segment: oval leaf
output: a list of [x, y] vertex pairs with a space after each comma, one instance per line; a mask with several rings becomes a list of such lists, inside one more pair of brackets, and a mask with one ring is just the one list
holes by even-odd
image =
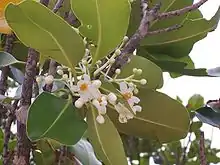
[[17, 63], [19, 63], [19, 61], [15, 59], [12, 55], [6, 52], [1, 52], [0, 50], [0, 67], [3, 67], [11, 65]]
[[81, 0], [71, 0], [72, 9], [76, 16], [78, 17], [82, 24], [80, 28], [80, 32], [86, 37], [94, 42], [97, 47], [93, 56], [93, 63], [109, 54], [114, 49], [122, 42], [123, 38], [126, 34], [128, 26], [130, 14], [130, 4], [128, 0], [113, 0], [109, 1], [97, 0], [87, 0], [85, 6], [85, 2]]
[[174, 140], [178, 140], [185, 137], [187, 134], [189, 126], [189, 116], [185, 107], [175, 100], [162, 93], [153, 90], [141, 89], [138, 95], [140, 99], [140, 103], [142, 107], [142, 112], [138, 113], [133, 119], [128, 120], [128, 123], [123, 124], [119, 123], [118, 119], [118, 115], [115, 110], [109, 109], [108, 114], [113, 122], [120, 132], [130, 135], [137, 136], [143, 138], [151, 138], [157, 140], [161, 142], [169, 142]]
[[122, 68], [122, 71], [119, 77], [124, 78], [131, 75], [133, 72], [132, 73], [133, 68], [143, 69], [141, 70], [143, 71], [142, 74], [139, 76], [135, 76], [135, 79], [141, 79], [143, 78], [147, 80], [147, 85], [144, 85], [148, 88], [152, 89], [161, 88], [163, 85], [163, 79], [162, 70], [155, 64], [147, 59], [140, 56], [134, 56], [131, 61], [131, 62], [126, 65]]
[[[52, 58], [58, 62], [69, 67], [73, 70], [75, 65], [81, 60], [84, 54], [84, 46], [82, 38], [78, 35], [72, 27], [60, 17], [55, 14], [50, 10], [41, 4], [37, 2], [33, 1], [24, 1], [17, 5], [9, 4], [5, 11], [5, 16], [8, 23], [17, 36], [26, 46], [31, 47], [35, 49], [45, 56]], [[39, 14], [43, 16], [41, 18]]]
[[119, 135], [114, 125], [108, 117], [109, 116], [105, 116], [105, 123], [103, 124], [99, 124], [96, 120], [97, 114], [97, 110], [92, 107], [91, 107], [88, 112], [88, 130], [89, 138], [97, 154], [105, 164], [106, 165], [127, 165], [127, 162], [123, 147], [123, 145]]
[[34, 141], [44, 138], [48, 138], [53, 139], [63, 144], [72, 145], [79, 141], [83, 135], [87, 128], [85, 121], [81, 120], [72, 104], [71, 99], [67, 100], [62, 99], [53, 95], [49, 93], [43, 92], [36, 99], [32, 104], [29, 109], [28, 119], [27, 124], [27, 130], [29, 138]]

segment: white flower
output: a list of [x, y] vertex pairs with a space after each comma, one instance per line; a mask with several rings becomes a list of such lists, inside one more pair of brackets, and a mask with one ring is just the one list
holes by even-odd
[[87, 102], [95, 98], [100, 98], [101, 94], [97, 87], [94, 85], [92, 83], [90, 79], [89, 75], [85, 74], [81, 77], [83, 77], [83, 80], [78, 81], [77, 83], [78, 84], [71, 87], [72, 92], [78, 92], [79, 94], [81, 99], [85, 102]]
[[79, 99], [75, 101], [75, 107], [77, 108], [81, 108], [82, 107], [84, 103], [82, 99], [80, 97]]
[[92, 102], [92, 103], [97, 109], [100, 115], [101, 114], [103, 115], [107, 113], [106, 112], [107, 101], [105, 96], [103, 96], [98, 99], [94, 99]]
[[125, 82], [121, 82], [120, 85], [120, 92], [127, 101], [134, 113], [139, 112], [141, 111], [141, 107], [139, 105], [137, 108], [137, 105], [135, 106], [134, 104], [138, 104], [140, 101], [140, 99], [138, 97], [134, 96], [133, 95], [134, 87], [132, 86], [128, 86]]
[[134, 88], [131, 86], [127, 87], [129, 86], [124, 82], [121, 82], [120, 85], [120, 92], [127, 101], [128, 102], [130, 106], [132, 106], [136, 103], [137, 105], [140, 101], [140, 99], [138, 97], [134, 96], [133, 97], [133, 92]]
[[135, 116], [127, 109], [129, 108], [127, 108], [122, 104], [119, 102], [119, 103], [115, 105], [115, 108], [116, 110], [119, 114], [119, 122], [124, 123], [126, 123], [128, 119], [131, 119]]

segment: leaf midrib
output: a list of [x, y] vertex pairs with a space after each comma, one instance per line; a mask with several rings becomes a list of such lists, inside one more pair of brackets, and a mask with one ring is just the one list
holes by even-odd
[[57, 122], [64, 113], [68, 108], [69, 104], [70, 106], [71, 100], [69, 99], [65, 105], [63, 109], [59, 114], [57, 117], [50, 126], [39, 138], [39, 139], [45, 136]]
[[34, 22], [31, 18], [31, 17], [28, 16], [23, 10], [20, 6], [17, 6], [13, 5], [16, 7], [20, 8], [20, 9], [24, 15], [28, 18], [28, 20], [40, 29], [44, 31], [49, 34], [57, 45], [59, 49], [60, 49], [66, 60], [69, 65], [70, 67], [71, 65], [71, 69], [74, 71], [75, 69], [71, 62], [70, 61], [67, 54], [63, 48], [62, 47], [57, 40], [57, 38], [56, 40], [52, 33], [48, 31], [39, 25]]
[[155, 122], [151, 120], [145, 119], [140, 117], [134, 116], [134, 120], [135, 119], [142, 121], [147, 122], [151, 124], [155, 124], [155, 125], [163, 127], [174, 130], [182, 132], [187, 132], [182, 130], [182, 129], [176, 127], [172, 127], [168, 125], [156, 122]]
[[212, 27], [205, 30], [199, 33], [196, 33], [196, 34], [185, 37], [181, 37], [178, 39], [168, 41], [159, 43], [151, 44], [145, 44], [142, 46], [155, 46], [169, 44], [183, 41], [188, 39], [191, 38], [201, 35], [205, 33], [207, 33], [213, 29], [213, 25]]
[[106, 152], [105, 151], [104, 147], [103, 149], [103, 144], [101, 140], [101, 138], [98, 132], [97, 122], [96, 121], [93, 107], [91, 106], [92, 117], [93, 119], [95, 129], [98, 140], [100, 144], [100, 146], [109, 163], [112, 165], [113, 165], [109, 159]]
[[99, 9], [98, 0], [95, 0], [96, 10], [97, 17], [98, 29], [98, 36], [97, 49], [94, 57], [93, 58], [93, 63], [96, 62], [97, 58], [98, 54], [99, 55], [101, 40], [102, 36], [102, 32], [101, 19], [100, 13]]

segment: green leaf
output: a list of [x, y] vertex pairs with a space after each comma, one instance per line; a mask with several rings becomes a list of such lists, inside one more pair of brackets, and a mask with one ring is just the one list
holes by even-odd
[[220, 113], [215, 112], [212, 108], [208, 107], [201, 107], [203, 108], [199, 108], [198, 111], [197, 109], [195, 113], [197, 118], [204, 123], [211, 125], [215, 127], [219, 128], [220, 124]]
[[33, 141], [36, 141], [40, 139], [45, 138], [53, 139], [63, 144], [72, 145], [79, 141], [85, 132], [87, 128], [87, 124], [77, 115], [77, 110], [73, 107], [71, 99], [65, 100], [46, 92], [43, 92], [37, 97], [30, 107], [29, 110], [27, 125], [27, 130], [29, 138]]
[[167, 33], [161, 33], [157, 35], [148, 36], [144, 41], [143, 39], [142, 46], [143, 46], [151, 53], [159, 53], [157, 54], [165, 53], [173, 57], [182, 57], [188, 55], [191, 50], [194, 43], [202, 39], [207, 36], [208, 32], [215, 30], [219, 21], [220, 13], [220, 7], [219, 9], [213, 17], [209, 21], [203, 18], [193, 19], [189, 18], [185, 19], [183, 23], [183, 27], [178, 30]]
[[4, 138], [4, 134], [2, 129], [0, 129], [0, 139], [3, 139]]
[[137, 115], [132, 119], [127, 122], [128, 123], [123, 124], [118, 121], [118, 114], [115, 110], [109, 109], [108, 114], [111, 119], [119, 131], [128, 135], [137, 136], [143, 138], [150, 138], [155, 140], [159, 140], [161, 143], [166, 142], [177, 140], [184, 138], [187, 134], [189, 126], [189, 115], [187, 111], [184, 106], [177, 101], [173, 99], [162, 93], [152, 90], [148, 90], [143, 88], [139, 90], [138, 97], [141, 99], [140, 104], [142, 107], [142, 112], [137, 113]]
[[121, 74], [119, 76], [120, 78], [124, 78], [130, 76], [132, 73], [133, 75], [133, 68], [143, 69], [141, 70], [143, 71], [142, 74], [139, 76], [135, 76], [135, 79], [141, 79], [143, 78], [147, 80], [147, 85], [144, 85], [148, 88], [152, 89], [161, 88], [163, 85], [163, 79], [162, 70], [155, 64], [147, 59], [140, 56], [134, 56], [131, 61], [131, 62], [126, 65], [122, 68]]
[[12, 55], [6, 52], [0, 52], [0, 67], [3, 67], [11, 65], [17, 63], [19, 63], [19, 61], [15, 59]]
[[93, 58], [93, 63], [109, 54], [122, 42], [123, 38], [126, 34], [128, 26], [129, 21], [130, 9], [130, 4], [128, 0], [113, 0], [109, 1], [95, 0], [87, 0], [85, 6], [85, 2], [81, 0], [71, 0], [71, 6], [73, 11], [78, 18], [81, 22], [80, 31], [83, 35], [92, 41], [97, 46], [94, 54], [92, 54]]
[[105, 123], [103, 124], [99, 124], [96, 120], [97, 114], [97, 110], [92, 107], [88, 110], [88, 130], [89, 138], [98, 156], [105, 164], [106, 165], [127, 165], [127, 162], [123, 147], [123, 145], [119, 135], [114, 125], [108, 117], [109, 116], [105, 116]]
[[190, 132], [194, 132], [198, 130], [202, 127], [202, 122], [198, 121], [197, 122], [193, 122], [190, 128]]
[[103, 164], [99, 161], [98, 160], [95, 156], [95, 154], [92, 146], [87, 140], [83, 139], [81, 139], [81, 140], [74, 145], [75, 146], [68, 147], [68, 151], [69, 149], [75, 156], [76, 157], [80, 160], [81, 163], [82, 161], [82, 164], [89, 165], [99, 165]]
[[[28, 47], [32, 47], [44, 55], [55, 60], [60, 63], [69, 67], [74, 71], [75, 65], [80, 61], [84, 54], [84, 46], [82, 38], [78, 35], [72, 27], [60, 17], [55, 14], [50, 10], [41, 4], [37, 2], [29, 0], [31, 1], [23, 1], [17, 5], [11, 4], [8, 5], [5, 11], [5, 16], [8, 23], [11, 28], [17, 36], [22, 43]], [[39, 12], [43, 16], [39, 18]]]
[[194, 94], [189, 100], [187, 105], [187, 109], [190, 110], [195, 110], [203, 106], [204, 106], [205, 102], [204, 104], [204, 99], [201, 95], [197, 94]]

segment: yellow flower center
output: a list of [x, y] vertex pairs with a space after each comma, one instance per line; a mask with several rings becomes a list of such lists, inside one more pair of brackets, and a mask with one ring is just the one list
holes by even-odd
[[80, 89], [81, 91], [85, 91], [88, 90], [88, 84], [84, 83], [80, 85]]
[[130, 92], [126, 92], [128, 93], [124, 93], [123, 96], [127, 101], [129, 99], [134, 95]]

